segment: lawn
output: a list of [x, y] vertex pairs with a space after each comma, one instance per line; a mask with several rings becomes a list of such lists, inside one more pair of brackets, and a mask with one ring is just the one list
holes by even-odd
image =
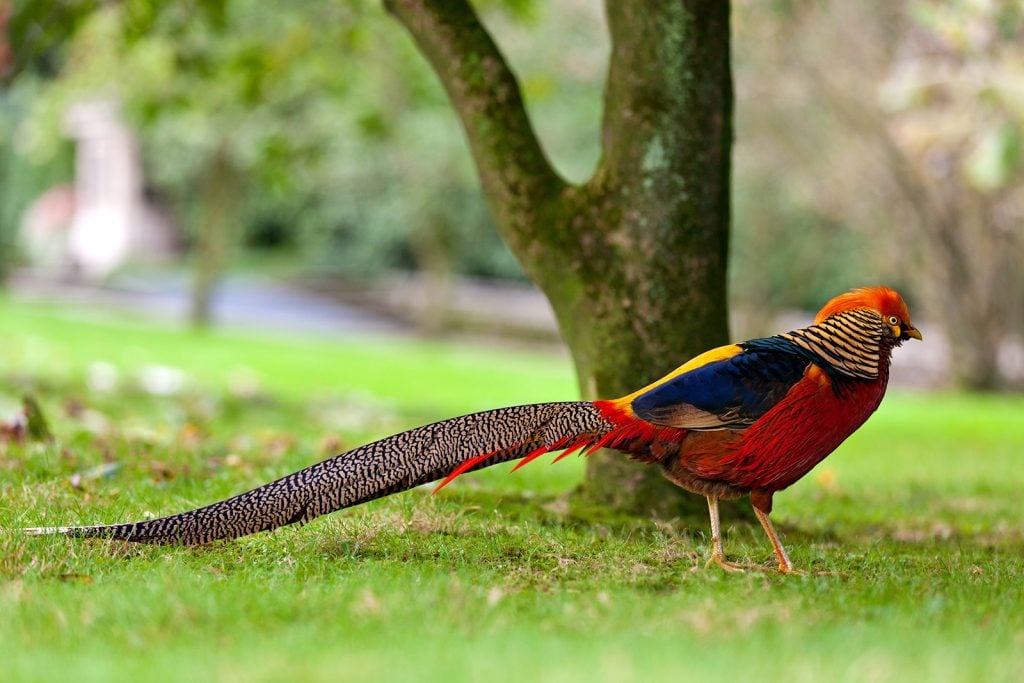
[[[1024, 419], [1023, 398], [893, 393], [867, 425], [798, 485], [776, 496], [775, 517], [802, 576], [704, 569], [709, 547], [704, 520], [657, 522], [580, 512], [569, 493], [584, 474], [579, 459], [534, 464], [512, 475], [505, 466], [466, 476], [435, 497], [423, 488], [279, 531], [199, 548], [155, 547], [23, 535], [22, 526], [120, 521], [186, 510], [268, 481], [343, 449], [431, 420], [498, 405], [573, 398], [575, 388], [567, 360], [523, 351], [384, 339], [325, 340], [220, 332], [189, 335], [143, 322], [0, 301], [0, 417], [10, 419], [26, 391], [38, 398], [58, 439], [51, 444], [0, 444], [0, 679], [15, 681], [207, 680], [248, 681], [508, 680], [587, 681], [734, 679], [805, 681], [1024, 681]], [[739, 561], [768, 562], [773, 552], [758, 527], [733, 523], [725, 531], [726, 552]]]

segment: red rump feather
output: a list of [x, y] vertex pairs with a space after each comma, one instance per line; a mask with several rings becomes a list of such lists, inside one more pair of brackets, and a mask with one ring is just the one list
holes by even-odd
[[605, 447], [616, 449], [628, 454], [635, 459], [648, 462], [660, 460], [657, 454], [646, 450], [636, 448], [636, 446], [652, 446], [656, 444], [673, 445], [681, 444], [689, 432], [684, 429], [656, 425], [634, 416], [617, 401], [600, 400], [593, 403], [601, 412], [603, 417], [616, 426], [590, 447], [588, 454], [600, 448]]
[[564, 449], [562, 453], [555, 457], [552, 462], [555, 463], [582, 449], [588, 445], [588, 441], [582, 440]]
[[560, 449], [568, 443], [570, 437], [564, 437], [549, 445], [543, 445], [533, 451], [520, 460], [511, 471], [514, 472], [535, 459], [546, 453]]
[[[576, 437], [565, 437], [550, 444], [541, 445], [523, 457], [512, 470], [514, 472], [547, 453], [562, 450], [553, 463], [577, 452], [587, 456], [604, 447], [620, 449], [628, 453], [634, 450], [631, 446], [657, 442], [680, 443], [687, 432], [678, 428], [656, 426], [633, 416], [616, 401], [600, 400], [593, 403], [613, 428], [602, 434], [583, 434]], [[450, 472], [434, 490], [435, 494], [458, 477], [494, 456], [497, 452], [490, 452], [467, 459]], [[651, 461], [657, 458], [647, 457], [638, 452], [632, 452], [634, 458]]]
[[495, 452], [490, 452], [467, 459], [448, 474], [442, 482], [436, 487], [432, 493], [436, 494], [453, 480], [473, 467], [482, 463], [497, 453]]

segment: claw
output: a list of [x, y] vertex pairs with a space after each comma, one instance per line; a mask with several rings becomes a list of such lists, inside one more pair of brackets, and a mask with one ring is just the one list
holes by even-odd
[[721, 555], [714, 553], [707, 563], [705, 567], [707, 569], [711, 568], [712, 564], [717, 564], [719, 567], [727, 572], [734, 573], [745, 573], [745, 567], [726, 560]]

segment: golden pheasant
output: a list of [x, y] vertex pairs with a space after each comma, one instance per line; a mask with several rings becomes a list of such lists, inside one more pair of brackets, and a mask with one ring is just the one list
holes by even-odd
[[29, 529], [31, 533], [59, 533], [79, 537], [102, 537], [144, 542], [195, 544], [236, 537], [299, 522], [443, 478], [440, 488], [462, 473], [517, 459], [521, 466], [546, 453], [562, 450], [559, 459], [573, 452], [612, 448], [643, 462], [659, 465], [664, 475], [679, 486], [707, 497], [712, 531], [712, 560], [727, 569], [739, 568], [724, 559], [717, 501], [749, 495], [757, 516], [774, 547], [780, 572], [792, 572], [792, 565], [769, 519], [774, 493], [795, 483], [864, 423], [880, 404], [888, 382], [891, 352], [905, 340], [921, 338], [901, 297], [891, 289], [873, 286], [845, 293], [829, 301], [807, 328], [717, 348], [701, 354], [658, 381], [624, 397], [612, 400], [557, 402], [503, 408], [440, 421], [364, 445], [237, 496], [190, 511], [155, 519], [124, 524]]

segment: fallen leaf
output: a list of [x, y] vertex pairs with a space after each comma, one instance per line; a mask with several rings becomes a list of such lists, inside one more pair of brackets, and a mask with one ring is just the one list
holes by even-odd
[[57, 576], [61, 581], [68, 582], [75, 582], [90, 585], [94, 582], [91, 576], [83, 574], [69, 573], [64, 573]]
[[360, 593], [354, 603], [352, 608], [357, 616], [379, 616], [383, 611], [383, 607], [379, 599], [374, 592], [369, 589], [363, 589]]

